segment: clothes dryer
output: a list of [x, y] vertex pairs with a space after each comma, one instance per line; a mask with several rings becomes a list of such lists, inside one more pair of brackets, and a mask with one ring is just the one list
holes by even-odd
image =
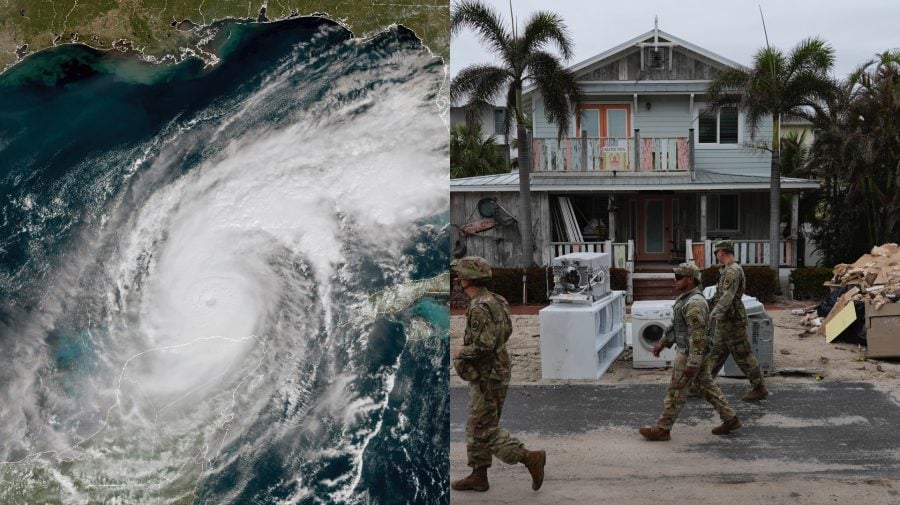
[[672, 365], [675, 355], [674, 346], [667, 349], [663, 349], [658, 358], [653, 356], [652, 351], [654, 345], [662, 339], [666, 327], [672, 323], [674, 300], [643, 300], [634, 302], [631, 307], [632, 327], [632, 346], [633, 368], [653, 368], [668, 367]]

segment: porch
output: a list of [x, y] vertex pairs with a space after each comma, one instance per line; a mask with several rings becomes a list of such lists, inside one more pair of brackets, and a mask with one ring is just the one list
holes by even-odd
[[[643, 299], [666, 299], [675, 297], [671, 287], [664, 281], [660, 284], [660, 279], [675, 278], [671, 272], [671, 266], [681, 261], [693, 261], [699, 268], [704, 269], [716, 264], [713, 248], [716, 241], [685, 239], [686, 258], [672, 256], [669, 263], [656, 261], [636, 261], [634, 241], [616, 242], [609, 240], [597, 242], [550, 242], [549, 258], [553, 258], [576, 252], [587, 252], [610, 253], [613, 268], [624, 268], [627, 272], [627, 287], [626, 294], [628, 302]], [[735, 261], [743, 266], [769, 266], [769, 257], [770, 245], [768, 240], [734, 240], [735, 250]], [[780, 260], [780, 270], [790, 270], [797, 267], [796, 247], [797, 241], [793, 239], [780, 240], [779, 254]]]

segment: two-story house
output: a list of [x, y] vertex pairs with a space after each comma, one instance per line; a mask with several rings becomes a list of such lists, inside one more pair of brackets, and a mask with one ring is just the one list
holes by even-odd
[[[656, 28], [571, 67], [583, 92], [583, 101], [575, 105], [575, 116], [567, 137], [557, 140], [557, 126], [546, 121], [540, 93], [527, 88], [523, 98], [532, 119], [532, 214], [536, 264], [547, 265], [553, 257], [573, 251], [610, 251], [616, 265], [638, 272], [671, 271], [663, 266], [690, 258], [702, 267], [715, 263], [710, 244], [721, 237], [735, 240], [737, 260], [744, 265], [769, 264], [769, 202], [771, 151], [757, 147], [771, 137], [771, 121], [762, 121], [754, 137], [738, 109], [711, 114], [704, 112], [707, 86], [720, 70], [740, 64]], [[451, 180], [451, 222], [457, 226], [478, 218], [478, 202], [490, 197], [514, 215], [518, 208], [518, 173]], [[481, 255], [498, 266], [518, 265], [520, 240], [517, 226], [499, 226], [477, 235], [458, 234], [457, 251]], [[782, 194], [792, 201], [779, 251], [783, 278], [797, 264], [798, 194], [819, 187], [816, 181], [782, 177]]]

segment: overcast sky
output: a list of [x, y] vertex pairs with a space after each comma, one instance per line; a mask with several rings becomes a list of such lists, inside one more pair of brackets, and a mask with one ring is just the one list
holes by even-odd
[[[863, 62], [888, 49], [900, 48], [900, 1], [894, 0], [763, 0], [748, 2], [697, 0], [635, 0], [623, 2], [572, 0], [512, 0], [512, 8], [521, 25], [530, 13], [540, 10], [551, 10], [562, 16], [568, 26], [574, 42], [575, 56], [567, 63], [576, 64], [654, 28], [654, 15], [659, 17], [659, 29], [744, 65], [750, 65], [757, 50], [766, 44], [759, 10], [762, 6], [769, 43], [787, 52], [805, 37], [820, 36], [833, 46], [836, 55], [835, 75], [843, 78]], [[494, 62], [469, 29], [453, 37], [451, 44], [451, 75], [469, 64]], [[486, 4], [494, 6], [508, 23], [510, 9], [508, 0], [483, 0]]]

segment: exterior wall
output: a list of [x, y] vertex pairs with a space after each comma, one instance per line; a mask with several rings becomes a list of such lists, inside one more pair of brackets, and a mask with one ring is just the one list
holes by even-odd
[[798, 135], [805, 134], [803, 144], [807, 149], [811, 148], [815, 137], [813, 128], [811, 124], [787, 124], [783, 123], [781, 127], [782, 138], [794, 133]]
[[[742, 127], [742, 132], [737, 145], [706, 145], [697, 143], [698, 123], [695, 119], [693, 126], [695, 130], [695, 170], [713, 170], [724, 173], [732, 173], [737, 174], [749, 172], [768, 174], [771, 168], [771, 153], [767, 150], [751, 147], [751, 145], [762, 143], [770, 144], [772, 135], [772, 121], [765, 117], [758, 125], [756, 132], [752, 131], [741, 114], [739, 120]], [[695, 103], [695, 118], [706, 104], [700, 103]]]
[[[461, 237], [458, 231], [454, 230], [452, 238], [454, 242], [458, 239], [466, 244], [467, 255], [476, 255], [484, 257], [492, 266], [503, 267], [520, 266], [521, 242], [517, 223], [508, 226], [498, 225], [494, 228], [470, 237]], [[460, 226], [470, 221], [481, 219], [477, 211], [477, 202], [483, 198], [496, 198], [497, 202], [513, 216], [517, 216], [519, 212], [518, 192], [487, 193], [477, 192], [452, 192], [451, 197], [451, 208], [450, 223]], [[537, 265], [547, 265], [550, 261], [547, 251], [550, 241], [549, 217], [550, 213], [548, 197], [546, 192], [532, 192], [532, 215], [535, 253], [534, 260]]]
[[[640, 129], [641, 137], [687, 137], [691, 126], [692, 114], [690, 107], [689, 96], [683, 95], [639, 95], [637, 108], [633, 112], [633, 127]], [[651, 106], [650, 111], [645, 107], [648, 102]]]

